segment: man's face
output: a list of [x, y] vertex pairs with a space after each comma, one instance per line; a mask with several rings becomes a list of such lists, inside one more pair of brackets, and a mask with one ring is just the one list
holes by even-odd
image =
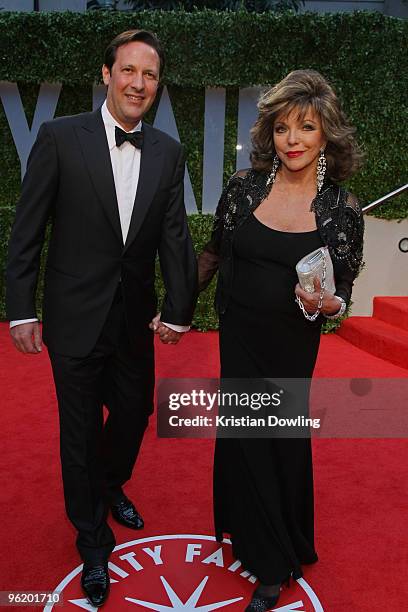
[[155, 49], [139, 40], [121, 46], [117, 49], [116, 58], [110, 72], [105, 64], [102, 69], [103, 81], [108, 86], [107, 99], [108, 110], [126, 131], [133, 129], [150, 108], [156, 96], [159, 80], [160, 59]]

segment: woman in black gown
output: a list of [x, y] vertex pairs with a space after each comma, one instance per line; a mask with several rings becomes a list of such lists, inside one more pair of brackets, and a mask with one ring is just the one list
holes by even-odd
[[[227, 183], [217, 208], [211, 239], [199, 257], [200, 289], [204, 289], [218, 270], [216, 305], [220, 318], [221, 378], [311, 378], [319, 346], [321, 324], [325, 317], [338, 318], [350, 300], [353, 281], [360, 268], [362, 259], [363, 220], [356, 198], [337, 184], [351, 175], [359, 166], [361, 155], [333, 90], [318, 72], [300, 69], [291, 73], [262, 97], [258, 105], [259, 116], [252, 131], [251, 170], [237, 172]], [[260, 581], [246, 612], [261, 612], [276, 606], [282, 582], [302, 576], [301, 565], [317, 562], [314, 540], [312, 455], [310, 438], [217, 438], [214, 467], [214, 512], [217, 539], [221, 541], [224, 533], [230, 534], [235, 557], [241, 560], [243, 567], [257, 576]], [[313, 294], [300, 289], [295, 266], [302, 257], [324, 245], [328, 246], [334, 268], [336, 295], [328, 294], [316, 280]], [[297, 294], [304, 308], [304, 313], [294, 299]]]

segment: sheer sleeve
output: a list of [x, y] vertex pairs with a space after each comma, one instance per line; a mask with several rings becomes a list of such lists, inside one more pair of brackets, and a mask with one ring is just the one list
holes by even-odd
[[336, 294], [343, 298], [347, 304], [350, 302], [354, 281], [361, 270], [363, 266], [363, 253], [364, 221], [362, 211], [357, 199], [353, 194], [347, 194], [342, 220], [338, 237], [338, 245], [332, 251], [333, 262], [335, 265], [336, 287]]
[[231, 228], [237, 200], [242, 182], [242, 178], [246, 175], [246, 171], [237, 171], [228, 181], [222, 193], [215, 212], [212, 231], [210, 239], [206, 244], [198, 259], [199, 292], [203, 290], [207, 287], [218, 270], [219, 263], [224, 232]]

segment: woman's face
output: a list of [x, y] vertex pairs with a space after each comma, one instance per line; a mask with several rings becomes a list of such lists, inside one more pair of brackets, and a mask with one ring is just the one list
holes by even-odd
[[295, 108], [287, 115], [279, 115], [275, 121], [273, 131], [274, 144], [276, 152], [284, 166], [289, 170], [294, 172], [298, 172], [310, 166], [316, 166], [318, 158], [320, 153], [320, 149], [326, 147], [327, 141], [323, 132], [320, 116], [310, 107], [302, 119], [299, 118], [299, 111]]

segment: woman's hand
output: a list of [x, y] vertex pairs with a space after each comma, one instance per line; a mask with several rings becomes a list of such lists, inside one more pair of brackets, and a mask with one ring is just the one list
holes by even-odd
[[[319, 278], [315, 276], [314, 281], [314, 287], [315, 291], [312, 293], [307, 292], [302, 289], [298, 283], [295, 288], [295, 293], [301, 300], [305, 309], [309, 314], [313, 314], [317, 311], [319, 303], [321, 290], [321, 284]], [[320, 310], [323, 315], [334, 315], [340, 310], [341, 304], [339, 300], [333, 295], [325, 290], [323, 296], [322, 304]]]

